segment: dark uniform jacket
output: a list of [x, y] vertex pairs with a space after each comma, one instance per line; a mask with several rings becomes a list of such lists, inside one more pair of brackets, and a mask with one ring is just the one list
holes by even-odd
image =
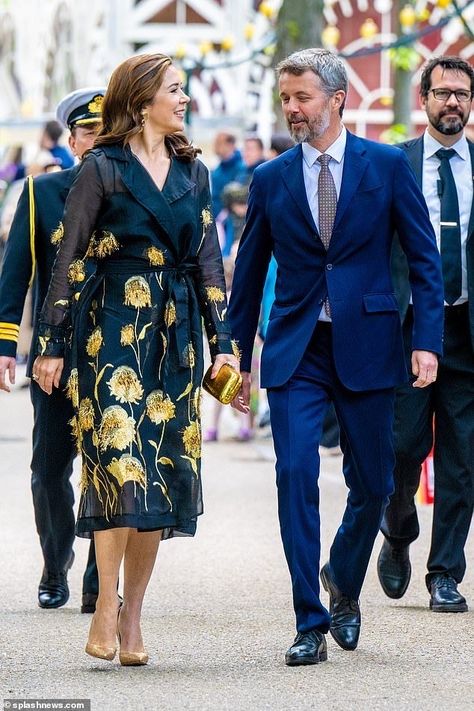
[[[15, 357], [17, 348], [18, 334], [25, 300], [33, 268], [35, 264], [34, 295], [34, 329], [32, 344], [36, 341], [38, 315], [47, 292], [58, 245], [62, 235], [62, 217], [66, 198], [79, 166], [70, 169], [39, 176], [34, 181], [35, 221], [35, 236], [33, 250], [30, 244], [30, 218], [28, 185], [26, 181], [17, 207], [7, 243], [0, 282], [0, 355]], [[27, 375], [31, 376], [31, 369], [34, 358], [34, 349], [32, 346], [29, 357]]]

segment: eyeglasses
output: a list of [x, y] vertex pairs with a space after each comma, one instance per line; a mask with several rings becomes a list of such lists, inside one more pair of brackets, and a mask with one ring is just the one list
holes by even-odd
[[437, 89], [431, 89], [428, 93], [432, 93], [436, 101], [447, 102], [454, 93], [457, 101], [461, 103], [469, 102], [472, 98], [472, 92], [465, 90], [458, 90], [452, 91], [448, 89], [439, 88]]

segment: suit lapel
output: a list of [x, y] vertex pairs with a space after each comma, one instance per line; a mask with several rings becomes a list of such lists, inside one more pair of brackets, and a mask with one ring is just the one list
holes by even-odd
[[362, 156], [365, 150], [362, 142], [355, 136], [347, 132], [347, 139], [344, 157], [344, 163], [341, 189], [337, 205], [336, 215], [333, 230], [335, 230], [342, 219], [346, 210], [351, 203], [370, 162]]
[[288, 156], [286, 165], [282, 171], [282, 177], [287, 189], [296, 205], [307, 222], [313, 233], [317, 233], [317, 231], [308, 202], [306, 195], [306, 189], [304, 181], [302, 163], [303, 159], [301, 145], [299, 145], [289, 151], [290, 155]]
[[422, 189], [423, 171], [423, 136], [422, 136], [415, 140], [403, 145], [403, 149], [414, 173], [419, 187]]
[[[468, 230], [468, 235], [467, 240], [468, 242], [473, 239], [474, 229], [474, 198], [471, 205], [471, 210], [469, 223]], [[474, 188], [474, 142], [468, 141], [469, 148], [471, 161], [471, 171], [473, 183]]]

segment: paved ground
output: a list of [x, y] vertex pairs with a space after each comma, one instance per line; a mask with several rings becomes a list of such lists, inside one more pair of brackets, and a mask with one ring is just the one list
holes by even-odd
[[[28, 475], [31, 418], [27, 390], [17, 390], [9, 396], [0, 395], [0, 517], [3, 543], [0, 555], [1, 585], [0, 698], [48, 698], [91, 699], [93, 711], [212, 709], [216, 711], [328, 709], [334, 711], [385, 709], [395, 710], [474, 709], [474, 672], [473, 613], [454, 615], [432, 614], [427, 608], [428, 599], [423, 580], [429, 537], [431, 507], [421, 507], [422, 536], [413, 547], [414, 577], [404, 600], [393, 602], [384, 596], [376, 579], [375, 558], [381, 544], [378, 540], [362, 597], [363, 628], [359, 649], [353, 653], [344, 652], [329, 638], [329, 661], [319, 666], [287, 669], [282, 658], [294, 635], [289, 581], [279, 539], [275, 502], [273, 465], [268, 443], [262, 440], [247, 445], [228, 441], [206, 445], [204, 457], [205, 514], [201, 519], [196, 539], [164, 542], [148, 594], [144, 614], [144, 635], [152, 660], [146, 668], [125, 669], [114, 663], [95, 661], [82, 653], [91, 616], [79, 614], [80, 584], [88, 543], [77, 540], [76, 562], [70, 574], [71, 598], [67, 606], [54, 612], [36, 608], [36, 587], [42, 569], [34, 525]], [[345, 490], [340, 473], [340, 457], [324, 459], [321, 485], [323, 552], [325, 558], [344, 506]], [[467, 547], [469, 570], [461, 589], [474, 607], [474, 534]], [[227, 430], [232, 423], [227, 412]]]

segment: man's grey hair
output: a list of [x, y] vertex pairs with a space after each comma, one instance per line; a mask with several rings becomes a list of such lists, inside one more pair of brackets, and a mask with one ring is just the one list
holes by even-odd
[[[344, 63], [341, 58], [334, 53], [328, 50], [319, 48], [311, 48], [300, 50], [293, 53], [278, 64], [276, 70], [278, 79], [284, 72], [298, 76], [310, 70], [320, 79], [321, 89], [329, 96], [340, 90], [344, 91], [347, 95], [348, 85], [348, 81], [347, 72]], [[343, 105], [340, 112], [342, 114]]]

